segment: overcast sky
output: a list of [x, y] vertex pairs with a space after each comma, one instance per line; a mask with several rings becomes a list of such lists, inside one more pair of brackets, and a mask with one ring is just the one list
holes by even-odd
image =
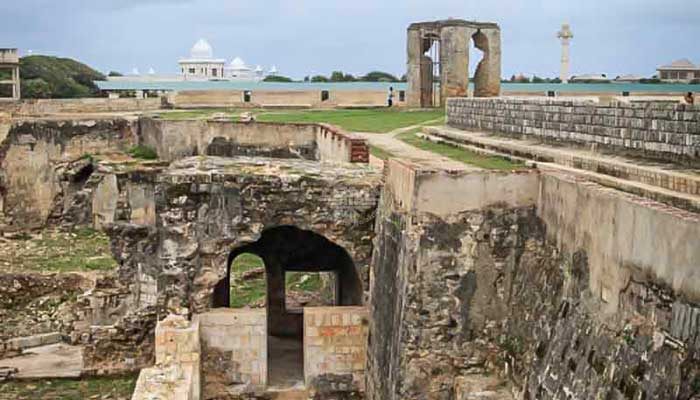
[[627, 73], [652, 75], [658, 65], [680, 58], [688, 58], [696, 64], [700, 61], [700, 0], [316, 0], [0, 0], [0, 47], [18, 47], [24, 55], [29, 50], [39, 53], [76, 58], [104, 72], [112, 70], [129, 72], [136, 66], [142, 73], [153, 67], [158, 73], [177, 73], [177, 59], [187, 55], [192, 44], [201, 36], [213, 45], [215, 57], [228, 59], [240, 55], [249, 65], [278, 66], [282, 74], [298, 77], [340, 69], [356, 74], [378, 69], [401, 75], [406, 69], [406, 29], [409, 23], [450, 17], [495, 22], [501, 25], [503, 38], [503, 76], [519, 73], [558, 76], [560, 48], [556, 33], [562, 22], [569, 21], [575, 36], [571, 46], [572, 73], [606, 73], [611, 76]]

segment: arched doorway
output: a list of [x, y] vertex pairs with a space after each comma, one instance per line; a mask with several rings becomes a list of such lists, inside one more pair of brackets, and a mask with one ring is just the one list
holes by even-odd
[[[271, 386], [288, 386], [294, 382], [303, 381], [303, 353], [302, 349], [303, 323], [303, 307], [291, 308], [287, 301], [287, 295], [295, 290], [303, 289], [331, 291], [326, 305], [358, 306], [362, 304], [363, 288], [359, 273], [349, 253], [341, 246], [314, 232], [287, 225], [265, 229], [257, 241], [234, 249], [229, 253], [226, 277], [216, 285], [212, 299], [213, 307], [228, 307], [241, 304], [248, 306], [252, 304], [261, 305], [256, 299], [260, 285], [247, 288], [239, 281], [244, 274], [259, 273], [261, 263], [264, 267], [265, 284], [265, 304], [267, 308], [268, 343], [268, 381]], [[237, 293], [236, 288], [246, 289]], [[239, 268], [239, 259], [244, 265]]]

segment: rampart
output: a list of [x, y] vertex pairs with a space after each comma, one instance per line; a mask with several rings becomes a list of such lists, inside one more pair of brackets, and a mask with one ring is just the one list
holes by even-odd
[[540, 139], [544, 141], [565, 142], [586, 146], [595, 146], [602, 151], [621, 151], [628, 154], [695, 165], [700, 165], [700, 107], [680, 104], [614, 102], [607, 104], [579, 101], [520, 99], [487, 99], [453, 98], [447, 102], [447, 124], [462, 129], [488, 131]]

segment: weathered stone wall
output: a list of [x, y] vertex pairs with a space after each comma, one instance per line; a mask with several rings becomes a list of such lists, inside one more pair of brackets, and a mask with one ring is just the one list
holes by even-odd
[[47, 220], [57, 198], [61, 193], [68, 195], [81, 188], [80, 182], [74, 182], [69, 177], [82, 177], [78, 172], [84, 165], [76, 170], [76, 162], [89, 160], [90, 156], [125, 150], [135, 142], [138, 129], [135, 119], [112, 119], [82, 120], [44, 120], [20, 121], [13, 124], [4, 140], [0, 144], [0, 194], [3, 198], [3, 213], [7, 224], [22, 226], [32, 226], [43, 225]]
[[282, 225], [291, 225], [317, 233], [348, 250], [363, 281], [367, 282], [374, 217], [381, 176], [367, 166], [352, 164], [325, 165], [310, 161], [243, 158], [194, 157], [175, 162], [170, 168], [160, 173], [151, 191], [155, 194], [155, 225], [138, 225], [126, 221], [116, 221], [108, 230], [120, 259], [120, 276], [124, 281], [148, 283], [137, 291], [148, 298], [156, 297], [158, 305], [178, 312], [182, 306], [194, 312], [206, 311], [211, 305], [214, 285], [226, 276], [228, 254], [234, 248], [256, 241], [264, 229]]
[[368, 321], [368, 310], [364, 307], [305, 307], [304, 312], [304, 371], [306, 387], [320, 393], [351, 392], [364, 392], [364, 375], [367, 347]]
[[150, 118], [141, 118], [140, 123], [140, 142], [155, 149], [160, 159], [171, 161], [192, 155], [235, 156], [258, 156], [280, 158], [296, 158], [325, 161], [367, 163], [370, 154], [365, 140], [361, 139], [330, 125], [321, 124], [273, 123], [255, 122], [249, 123], [196, 120], [173, 121]]
[[141, 143], [156, 150], [160, 159], [170, 161], [193, 155], [238, 156], [238, 155], [274, 157], [279, 158], [293, 158], [316, 159], [316, 131], [320, 129], [316, 125], [304, 124], [249, 123], [194, 120], [173, 121], [143, 117], [140, 121], [141, 135]]
[[111, 112], [144, 111], [161, 109], [161, 98], [142, 99], [128, 98], [119, 99], [97, 98], [84, 98], [82, 99], [24, 99], [17, 102], [4, 102], [0, 103], [0, 112], [6, 112], [18, 116], [37, 116], [50, 114], [67, 113], [88, 113]]
[[[542, 176], [539, 195], [532, 204], [515, 206], [497, 202], [441, 214], [406, 210], [396, 203], [392, 185], [385, 186], [379, 210], [372, 270], [370, 339], [367, 368], [367, 396], [371, 399], [435, 398], [452, 399], [465, 397], [465, 387], [499, 387], [501, 392], [512, 392], [526, 399], [587, 398], [693, 398], [700, 386], [698, 303], [684, 286], [666, 282], [662, 271], [677, 271], [678, 281], [693, 280], [698, 253], [681, 245], [672, 230], [684, 236], [688, 246], [697, 248], [697, 234], [690, 234], [686, 213], [589, 184], [574, 185], [567, 177]], [[606, 280], [620, 290], [603, 296], [597, 288], [595, 275], [607, 270]], [[645, 245], [647, 224], [643, 222], [646, 217], [658, 221], [659, 234]], [[664, 254], [666, 246], [677, 249], [677, 255]], [[650, 256], [658, 247], [664, 260]], [[615, 235], [607, 237], [608, 225]], [[601, 238], [593, 238], [600, 229]], [[471, 196], [465, 186], [464, 196]]]
[[215, 309], [205, 313], [196, 315], [194, 319], [199, 323], [203, 348], [203, 393], [205, 398], [214, 398], [232, 390], [236, 391], [242, 394], [259, 392], [267, 386], [268, 368], [267, 314], [265, 309]]
[[170, 316], [158, 324], [155, 330], [155, 341], [156, 365], [141, 371], [131, 400], [166, 399], [199, 400], [201, 396], [201, 367], [200, 324], [196, 319], [190, 322], [181, 317]]
[[453, 98], [447, 102], [447, 125], [463, 129], [473, 129], [534, 138], [547, 141], [566, 142], [582, 145], [595, 145], [598, 149], [606, 151], [621, 151], [634, 155], [688, 163], [695, 165], [700, 165], [700, 107], [680, 104], [614, 102], [610, 104], [600, 104], [588, 102], [553, 100], [517, 99], [483, 99]]

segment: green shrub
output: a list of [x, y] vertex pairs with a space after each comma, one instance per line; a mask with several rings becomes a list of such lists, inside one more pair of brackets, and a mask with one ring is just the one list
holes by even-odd
[[105, 76], [86, 65], [72, 59], [38, 55], [34, 55], [20, 58], [20, 73], [23, 87], [27, 87], [28, 91], [23, 91], [23, 97], [28, 98], [42, 97], [61, 98], [94, 97], [100, 94], [99, 88], [93, 82], [97, 80], [106, 80]]
[[271, 75], [266, 77], [265, 77], [263, 81], [266, 82], [294, 82], [291, 78], [283, 76]]
[[152, 148], [148, 146], [142, 145], [137, 145], [128, 150], [126, 153], [135, 158], [149, 160], [154, 160], [158, 158], [157, 152]]
[[375, 82], [399, 82], [399, 79], [395, 76], [389, 73], [380, 71], [372, 71], [361, 78], [362, 81]]
[[44, 80], [40, 78], [35, 79], [21, 79], [21, 92], [23, 97], [28, 98], [40, 99], [49, 98], [52, 96], [52, 91], [50, 85]]

